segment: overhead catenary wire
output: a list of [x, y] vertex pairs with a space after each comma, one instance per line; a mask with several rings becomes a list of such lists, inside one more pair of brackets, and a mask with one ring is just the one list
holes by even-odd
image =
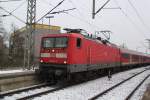
[[148, 31], [150, 32], [150, 29], [149, 28], [145, 23], [141, 16], [136, 8], [130, 0], [128, 0], [129, 3], [135, 12], [138, 18]]
[[80, 12], [80, 11], [77, 7], [73, 2], [72, 0], [68, 0], [77, 10], [79, 14], [80, 15], [84, 15], [84, 14]]
[[11, 13], [15, 12], [17, 10], [21, 7], [27, 2], [25, 1], [24, 1], [19, 5], [15, 8], [15, 9], [10, 12]]
[[[84, 21], [86, 17], [87, 17], [84, 12], [86, 11], [82, 12], [81, 10], [81, 7], [84, 8], [82, 7], [86, 7], [84, 6], [80, 6], [80, 10], [75, 3], [74, 4], [73, 0], [68, 0], [72, 5], [73, 6], [77, 9], [78, 13], [81, 17], [82, 14], [84, 17]], [[90, 15], [92, 14], [90, 13], [85, 13]], [[79, 6], [79, 5], [78, 4], [78, 6]]]
[[1, 9], [5, 12], [9, 14], [10, 15], [3, 15], [3, 17], [11, 15], [17, 19], [18, 20], [25, 24], [26, 24], [26, 22], [20, 18], [13, 14], [12, 13], [14, 12], [24, 5], [26, 1], [20, 0], [6, 0], [4, 1], [0, 1], [0, 2], [4, 2], [15, 1], [24, 1], [19, 5], [14, 9], [15, 10], [9, 11], [7, 10], [2, 7], [0, 7], [0, 9]]
[[[100, 29], [100, 27], [97, 26], [97, 25], [95, 25], [94, 24], [92, 25], [88, 21], [85, 21], [85, 18], [84, 18], [84, 22], [86, 22], [90, 26], [94, 27], [94, 28], [97, 28]], [[72, 3], [73, 6], [77, 8], [79, 15], [83, 15], [83, 13], [80, 12], [80, 11], [73, 2], [72, 0], [69, 0]], [[106, 1], [106, 3], [103, 5], [103, 7], [100, 8], [96, 13], [98, 13], [100, 10], [103, 9], [104, 7], [110, 0]], [[101, 32], [101, 34], [107, 39], [108, 39], [107, 36], [104, 32]], [[81, 20], [81, 18], [78, 18], [79, 20]], [[109, 9], [113, 9], [113, 8], [109, 8]], [[118, 8], [114, 8], [114, 9], [118, 9]], [[73, 16], [73, 15], [70, 15], [70, 16]], [[95, 31], [95, 34], [96, 34], [96, 31]], [[100, 32], [99, 30], [98, 32]], [[106, 8], [107, 9], [107, 8]], [[120, 9], [120, 8], [119, 8]]]
[[[85, 23], [90, 26], [91, 29], [95, 28], [101, 29], [99, 28], [101, 27], [96, 26], [98, 25], [92, 24], [84, 18], [84, 19], [73, 15], [68, 13], [64, 13], [66, 14], [74, 18], [75, 18], [80, 21]], [[76, 8], [79, 14], [79, 15], [83, 15], [74, 3], [70, 0], [69, 0], [72, 5]], [[103, 33], [101, 34], [107, 39], [106, 35]], [[49, 5], [54, 6], [52, 4]], [[45, 1], [46, 0], [44, 0], [44, 1]], [[46, 4], [47, 4], [47, 3], [46, 2]], [[91, 28], [91, 27], [92, 27], [93, 28]]]
[[2, 7], [0, 7], [0, 9], [1, 9], [10, 15], [11, 15], [17, 19], [18, 20], [25, 24], [26, 24], [26, 22], [15, 15], [11, 13]]
[[36, 21], [36, 23], [40, 21], [41, 20], [50, 13], [55, 9], [62, 4], [65, 0], [63, 0], [60, 2], [53, 8], [44, 15], [42, 17]]
[[[91, 29], [96, 28], [101, 29], [100, 27], [96, 25], [91, 23], [84, 18], [86, 17], [82, 18], [78, 17], [74, 15], [68, 13], [64, 13], [80, 21], [85, 23], [90, 26]], [[80, 11], [74, 3], [70, 0], [68, 0], [77, 10], [79, 15], [83, 15], [84, 14], [80, 12]], [[45, 4], [49, 4], [50, 6], [54, 7], [53, 4], [49, 3], [45, 0], [42, 0], [46, 2]], [[92, 27], [93, 28], [91, 28], [91, 27]]]
[[114, 1], [120, 8], [120, 10], [128, 20], [136, 29], [145, 39], [146, 37], [146, 36], [143, 32], [133, 21], [125, 12], [122, 8], [117, 1], [118, 0], [114, 0]]
[[[94, 25], [93, 23], [93, 25], [85, 19], [85, 16], [84, 19], [77, 17], [73, 16], [75, 15], [67, 14], [83, 22], [88, 24], [90, 26], [97, 27], [98, 29], [98, 26]], [[84, 14], [80, 12], [80, 11], [77, 6], [76, 6], [72, 0], [68, 0], [77, 10], [79, 15], [81, 16], [82, 14], [84, 17]]]
[[[98, 25], [92, 24], [86, 20], [84, 19], [82, 19], [78, 17], [79, 18], [75, 17], [81, 21], [85, 22], [86, 23], [90, 26], [94, 27], [95, 29], [95, 27], [99, 29], [101, 28], [97, 26]], [[72, 3], [73, 6], [77, 8], [79, 15], [83, 15], [84, 14], [80, 12], [80, 11], [73, 2], [72, 0], [68, 0]], [[70, 14], [69, 13], [70, 16], [74, 17], [76, 16], [74, 16]], [[106, 34], [102, 33], [104, 36], [105, 38], [105, 35]]]
[[77, 9], [75, 8], [70, 8], [72, 9], [67, 9], [63, 10], [50, 13], [48, 14], [55, 14], [64, 13], [68, 13], [65, 11], [69, 11]]
[[[90, 6], [89, 8], [87, 4], [87, 3], [82, 4], [84, 3], [82, 2], [81, 2], [77, 4], [76, 4], [73, 2], [78, 0], [68, 0], [72, 2], [69, 3], [73, 3], [74, 6], [79, 6], [81, 8], [78, 10], [82, 11], [80, 10], [86, 9], [87, 11], [88, 8], [91, 9]], [[90, 10], [89, 12], [85, 11], [87, 12], [83, 11], [82, 13], [86, 13], [87, 15], [87, 13], [91, 14]], [[81, 0], [85, 2], [87, 1]]]
[[95, 15], [101, 11], [110, 1], [111, 0], [107, 0], [101, 8], [95, 12]]
[[[94, 27], [92, 29], [96, 27], [100, 29], [99, 27], [95, 25], [90, 23], [90, 22], [85, 19], [78, 17], [68, 13], [64, 13], [80, 21], [85, 23], [91, 27]], [[54, 5], [50, 3], [49, 4], [46, 0], [42, 0], [46, 2], [45, 4], [47, 4], [53, 7], [54, 7]], [[75, 6], [74, 6], [75, 8], [77, 7]], [[79, 12], [80, 12], [80, 11], [79, 10]]]

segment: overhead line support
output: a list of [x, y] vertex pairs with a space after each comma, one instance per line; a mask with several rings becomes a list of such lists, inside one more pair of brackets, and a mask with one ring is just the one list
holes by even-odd
[[94, 19], [96, 14], [100, 12], [109, 2], [111, 0], [108, 0], [99, 8], [100, 9], [95, 12], [95, 0], [93, 0], [93, 7], [92, 18]]
[[25, 39], [24, 54], [24, 67], [28, 69], [31, 69], [31, 65], [32, 65], [35, 59], [34, 58], [34, 38], [35, 34], [34, 32], [35, 28], [36, 16], [36, 0], [28, 0], [27, 13], [26, 29]]

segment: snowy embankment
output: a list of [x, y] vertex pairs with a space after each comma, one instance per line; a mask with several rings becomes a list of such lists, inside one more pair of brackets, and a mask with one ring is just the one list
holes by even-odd
[[[104, 77], [91, 81], [78, 85], [63, 89], [64, 90], [57, 91], [53, 93], [50, 93], [33, 99], [38, 100], [87, 100], [92, 97], [107, 89], [112, 86], [122, 81], [123, 80], [128, 78], [134, 74], [144, 70], [145, 68], [145, 67], [143, 68], [133, 69], [129, 71], [123, 72], [113, 75], [110, 81], [109, 82], [108, 77]], [[51, 87], [47, 87], [45, 88], [44, 88], [33, 90], [26, 92], [25, 92], [18, 94], [13, 95], [13, 96], [3, 98], [6, 100], [15, 100], [17, 98], [32, 94], [42, 91], [46, 90], [47, 89]], [[100, 100], [123, 100], [119, 98], [122, 96], [120, 93], [123, 92], [124, 88], [125, 90], [129, 90], [125, 87], [117, 90], [112, 94], [107, 96], [106, 94], [105, 97], [101, 98], [98, 99]], [[132, 99], [139, 100], [141, 100], [140, 99], [144, 92], [148, 83], [150, 83], [150, 79], [146, 81], [139, 90], [139, 91], [135, 93], [135, 97]], [[128, 88], [134, 87], [133, 88], [138, 84], [136, 79], [131, 82], [127, 83], [127, 86], [132, 83], [133, 83], [131, 87]], [[145, 74], [138, 78], [141, 80], [144, 75], [146, 75], [146, 73], [150, 73], [150, 72], [146, 72]], [[133, 82], [134, 81], [136, 82]], [[136, 96], [136, 99], [135, 98]]]

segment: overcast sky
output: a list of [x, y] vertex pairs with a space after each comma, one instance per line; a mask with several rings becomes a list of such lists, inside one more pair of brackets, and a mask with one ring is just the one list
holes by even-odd
[[[92, 19], [92, 1], [94, 0], [65, 0], [59, 7], [54, 10], [54, 11], [58, 11], [72, 8], [76, 8], [76, 10], [70, 11], [69, 11], [67, 15], [66, 13], [56, 14], [55, 13], [54, 18], [51, 19], [51, 24], [60, 26], [64, 27], [75, 28], [82, 28], [86, 30], [90, 33], [94, 35], [95, 31], [108, 30], [112, 31], [111, 37], [110, 41], [117, 44], [118, 45], [120, 45], [124, 43], [128, 48], [144, 52], [146, 51], [146, 49], [143, 45], [148, 46], [148, 42], [144, 39], [150, 38], [150, 12], [149, 14], [150, 8], [150, 0], [112, 0], [107, 4], [105, 8], [114, 8], [119, 7], [122, 9], [104, 9], [98, 13], [95, 17], [95, 19]], [[17, 8], [19, 8], [12, 13], [26, 22], [26, 17], [27, 1], [25, 0], [20, 0], [22, 1], [0, 3], [0, 7], [1, 6], [11, 12], [12, 11]], [[37, 0], [37, 14], [36, 19], [38, 19], [50, 10], [62, 0]], [[2, 18], [4, 25], [8, 32], [11, 30], [11, 23], [13, 23], [20, 28], [26, 25], [24, 24], [13, 17], [9, 15], [9, 17]], [[96, 0], [96, 10], [97, 10], [108, 0]], [[48, 25], [48, 19], [44, 18], [44, 23]], [[2, 14], [6, 14], [5, 12], [1, 11]]]

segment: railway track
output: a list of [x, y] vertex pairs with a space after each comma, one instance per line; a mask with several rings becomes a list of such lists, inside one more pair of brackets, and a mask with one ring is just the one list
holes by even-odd
[[37, 97], [45, 94], [50, 93], [61, 90], [69, 86], [62, 86], [57, 88], [51, 89], [37, 93], [30, 95], [19, 98], [16, 100], [25, 100]]
[[[95, 100], [99, 98], [100, 97], [101, 97], [112, 90], [118, 87], [124, 83], [135, 77], [140, 74], [141, 74], [146, 71], [149, 70], [150, 70], [150, 69], [146, 69], [146, 70], [140, 72], [124, 80], [113, 86], [98, 94], [88, 99], [91, 100]], [[146, 76], [134, 90], [127, 96], [125, 100], [129, 100], [133, 95], [136, 90], [141, 86], [148, 77], [150, 77], [150, 74]]]
[[[73, 86], [77, 84], [81, 84], [79, 83], [74, 83], [70, 84], [66, 84], [56, 87], [55, 87], [52, 89], [50, 89], [44, 90], [40, 92], [27, 95], [28, 96], [17, 97], [16, 100], [25, 100], [37, 97], [45, 94], [50, 93], [61, 90], [68, 87]], [[35, 86], [24, 89], [17, 90], [5, 93], [2, 93], [0, 94], [2, 98], [6, 96], [10, 96], [16, 94], [20, 94], [18, 93], [24, 92], [31, 91], [35, 89], [44, 87], [49, 86], [51, 85], [49, 84], [43, 84], [42, 86], [42, 84], [38, 86]]]
[[140, 87], [150, 76], [150, 74], [148, 75], [135, 87], [131, 93], [127, 96], [125, 100], [130, 100], [130, 99], [134, 94]]
[[4, 98], [6, 96], [10, 96], [15, 94], [19, 94], [19, 93], [28, 91], [40, 88], [52, 85], [49, 83], [41, 83], [43, 84], [34, 85], [29, 87], [17, 89], [4, 92], [1, 92], [0, 94], [0, 98]]

